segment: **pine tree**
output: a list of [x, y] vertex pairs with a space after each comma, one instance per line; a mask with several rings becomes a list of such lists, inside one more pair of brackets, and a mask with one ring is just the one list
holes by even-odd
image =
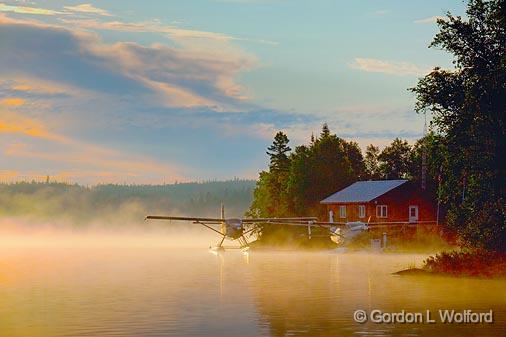
[[270, 158], [270, 171], [287, 171], [289, 166], [289, 161], [287, 153], [291, 151], [291, 149], [288, 145], [289, 141], [288, 137], [281, 131], [276, 134], [272, 145], [268, 147], [268, 151], [266, 152]]
[[379, 148], [371, 144], [367, 146], [365, 156], [364, 162], [366, 171], [367, 178], [373, 180], [381, 179], [380, 178], [379, 165], [379, 161], [378, 157], [380, 153]]
[[322, 127], [322, 129], [320, 137], [321, 139], [326, 138], [330, 136], [330, 131], [327, 123], [324, 123]]

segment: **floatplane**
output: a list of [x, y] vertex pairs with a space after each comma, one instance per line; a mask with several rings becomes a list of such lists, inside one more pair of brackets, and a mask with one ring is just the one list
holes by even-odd
[[[246, 237], [255, 230], [257, 225], [292, 226], [302, 226], [307, 228], [308, 239], [312, 238], [312, 229], [317, 228], [323, 228], [334, 242], [342, 242], [349, 239], [361, 232], [368, 230], [368, 224], [363, 222], [321, 222], [315, 217], [252, 218], [225, 218], [224, 206], [221, 205], [221, 218], [187, 217], [164, 215], [149, 215], [144, 218], [147, 220], [186, 221], [201, 225], [221, 236], [216, 246], [210, 248], [216, 251], [223, 251], [226, 249], [240, 249], [244, 251], [249, 249], [249, 242]], [[240, 246], [223, 246], [225, 239], [238, 242]]]

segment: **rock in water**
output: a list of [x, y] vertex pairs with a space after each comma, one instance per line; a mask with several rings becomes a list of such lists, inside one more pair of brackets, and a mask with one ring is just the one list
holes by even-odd
[[424, 269], [416, 268], [409, 268], [404, 270], [403, 270], [393, 273], [393, 275], [399, 275], [403, 276], [408, 275], [432, 275], [433, 273]]

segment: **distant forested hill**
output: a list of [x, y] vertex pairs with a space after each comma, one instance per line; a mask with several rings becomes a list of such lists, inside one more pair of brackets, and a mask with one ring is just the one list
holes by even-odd
[[255, 184], [254, 180], [236, 180], [226, 181], [215, 181], [199, 183], [181, 183], [166, 185], [99, 185], [91, 187], [58, 183], [30, 183], [22, 182], [10, 184], [0, 184], [0, 218], [15, 217], [25, 217], [48, 221], [56, 220], [81, 225], [97, 222], [109, 224], [116, 224], [138, 222], [148, 213], [220, 217], [220, 205], [223, 201], [226, 208], [226, 216], [242, 216], [251, 204]]

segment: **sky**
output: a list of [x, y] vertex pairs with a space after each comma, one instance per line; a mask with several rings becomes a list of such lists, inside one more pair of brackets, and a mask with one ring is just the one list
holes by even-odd
[[452, 68], [451, 57], [445, 51], [427, 47], [437, 31], [436, 19], [448, 12], [464, 16], [465, 3], [460, 1], [423, 1], [253, 0], [47, 1], [0, 1], [0, 182], [48, 176], [54, 179], [83, 184], [114, 183], [150, 184], [234, 178], [254, 178], [269, 164], [265, 151], [277, 131], [286, 131], [292, 147], [308, 142], [312, 134], [318, 135], [324, 122], [340, 137], [358, 142], [363, 149], [370, 143], [383, 147], [397, 137], [413, 142], [423, 134], [424, 117], [414, 112], [415, 97], [408, 89], [435, 66]]

